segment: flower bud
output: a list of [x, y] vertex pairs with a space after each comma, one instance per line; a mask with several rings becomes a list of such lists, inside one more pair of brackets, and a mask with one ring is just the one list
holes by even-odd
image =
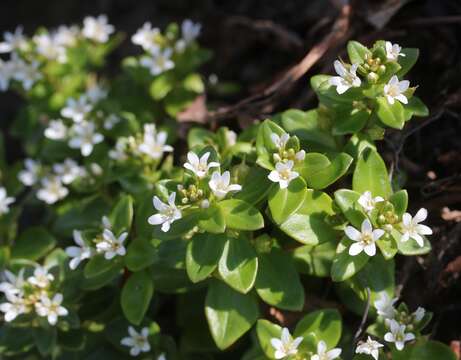
[[379, 66], [377, 71], [379, 75], [383, 75], [386, 71], [386, 69], [385, 65], [381, 65]]
[[368, 82], [372, 83], [373, 84], [377, 83], [378, 79], [379, 81], [379, 76], [374, 72], [370, 72], [369, 74], [368, 72], [367, 78]]

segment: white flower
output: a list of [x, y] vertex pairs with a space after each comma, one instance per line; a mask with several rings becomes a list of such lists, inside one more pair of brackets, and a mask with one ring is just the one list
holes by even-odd
[[67, 136], [67, 128], [63, 121], [59, 119], [57, 120], [50, 120], [50, 121], [47, 128], [45, 129], [44, 134], [48, 139], [55, 140], [62, 140], [66, 138]]
[[325, 342], [324, 341], [320, 341], [317, 346], [317, 354], [313, 355], [310, 360], [331, 360], [335, 359], [339, 357], [342, 351], [340, 348], [335, 348], [331, 350], [327, 351], [327, 346]]
[[182, 22], [181, 27], [182, 39], [187, 43], [185, 44], [189, 44], [195, 40], [200, 34], [201, 28], [201, 24], [197, 23], [195, 23], [189, 19], [187, 19]]
[[171, 49], [168, 48], [161, 51], [157, 49], [153, 49], [150, 54], [152, 56], [146, 56], [140, 59], [140, 65], [149, 69], [150, 73], [154, 76], [158, 75], [175, 67], [175, 63], [171, 59], [172, 53]]
[[167, 138], [167, 133], [163, 131], [157, 132], [154, 124], [145, 124], [144, 127], [144, 131], [143, 142], [138, 146], [138, 150], [143, 153], [154, 159], [160, 159], [163, 155], [164, 152], [172, 152], [173, 148], [169, 145], [165, 145]]
[[37, 53], [50, 60], [55, 60], [61, 63], [65, 63], [67, 61], [66, 48], [59, 44], [56, 40], [53, 34], [43, 33], [33, 37], [33, 40], [36, 46]]
[[409, 81], [407, 80], [399, 81], [398, 77], [395, 74], [384, 87], [384, 94], [389, 104], [394, 104], [395, 100], [397, 100], [404, 104], [408, 103], [407, 97], [403, 94], [409, 87]]
[[40, 163], [32, 159], [26, 159], [24, 163], [25, 163], [25, 170], [21, 170], [18, 174], [18, 178], [23, 184], [27, 186], [31, 186], [35, 184], [38, 180], [40, 171], [41, 171], [41, 167]]
[[11, 271], [5, 270], [3, 274], [6, 280], [0, 283], [0, 291], [4, 293], [7, 298], [16, 296], [22, 293], [22, 288], [24, 283], [23, 274], [25, 269], [20, 269], [18, 276], [14, 275]]
[[351, 226], [347, 226], [345, 229], [345, 233], [347, 237], [355, 242], [350, 246], [349, 251], [349, 255], [353, 256], [357, 255], [363, 251], [369, 256], [374, 256], [376, 253], [376, 246], [375, 242], [386, 233], [381, 229], [377, 229], [373, 230], [371, 222], [366, 218], [361, 225], [361, 232]]
[[96, 176], [101, 176], [103, 173], [103, 168], [97, 163], [94, 162], [90, 164], [90, 169], [92, 174]]
[[110, 230], [112, 229], [112, 225], [109, 218], [107, 216], [103, 216], [101, 221], [102, 223], [103, 229], [107, 229]]
[[61, 305], [63, 298], [62, 294], [56, 293], [51, 300], [47, 295], [43, 294], [41, 297], [39, 302], [35, 303], [35, 308], [36, 312], [39, 316], [46, 317], [50, 325], [55, 325], [57, 322], [59, 316], [64, 316], [68, 315], [68, 310]]
[[157, 41], [160, 35], [160, 30], [157, 28], [152, 28], [151, 22], [145, 22], [142, 28], [138, 29], [136, 33], [132, 36], [131, 41], [135, 44], [140, 46], [146, 51], [151, 51], [158, 48]]
[[418, 307], [416, 311], [412, 314], [415, 321], [418, 323], [423, 319], [426, 313], [426, 310], [424, 308], [420, 307]]
[[352, 87], [360, 87], [361, 83], [360, 78], [356, 75], [356, 71], [359, 64], [352, 64], [350, 70], [345, 69], [347, 68], [339, 61], [337, 59], [334, 63], [334, 67], [336, 72], [339, 76], [335, 76], [330, 78], [329, 82], [331, 86], [336, 86], [336, 90], [338, 94], [342, 94]]
[[118, 255], [123, 257], [126, 253], [126, 250], [123, 244], [129, 234], [127, 232], [123, 232], [118, 238], [113, 234], [111, 230], [105, 228], [103, 232], [103, 240], [97, 243], [96, 247], [99, 253], [104, 253], [105, 260], [109, 260], [113, 258]]
[[208, 159], [211, 153], [207, 152], [199, 158], [193, 151], [189, 151], [187, 155], [188, 162], [185, 163], [184, 166], [187, 169], [193, 172], [197, 177], [202, 178], [206, 176], [209, 169], [214, 167], [218, 167], [221, 165], [217, 162], [212, 162], [208, 163]]
[[238, 184], [230, 184], [230, 172], [226, 171], [221, 175], [218, 171], [214, 171], [212, 175], [210, 180], [208, 184], [213, 193], [218, 199], [222, 199], [226, 196], [228, 192], [235, 191], [240, 191], [242, 188], [242, 186]]
[[113, 25], [108, 24], [108, 20], [106, 15], [99, 15], [97, 18], [89, 16], [84, 18], [83, 25], [84, 25], [82, 31], [83, 36], [87, 38], [100, 43], [104, 43], [108, 41], [110, 36], [115, 30]]
[[306, 153], [305, 150], [302, 150], [298, 151], [295, 155], [295, 160], [299, 161], [303, 161], [305, 158]]
[[381, 196], [377, 196], [373, 198], [371, 193], [370, 191], [366, 191], [359, 197], [358, 202], [361, 206], [366, 212], [371, 212], [375, 207], [377, 202], [383, 202], [384, 200]]
[[62, 185], [61, 179], [57, 176], [52, 176], [41, 179], [41, 183], [42, 187], [37, 191], [37, 198], [49, 204], [53, 204], [63, 198], [67, 196], [69, 192], [67, 188]]
[[401, 52], [402, 48], [397, 44], [392, 44], [391, 42], [387, 41], [385, 43], [386, 52], [386, 56], [388, 60], [394, 61], [398, 59], [398, 55], [399, 56], [405, 57], [406, 55], [402, 53]]
[[226, 143], [228, 147], [231, 147], [235, 145], [237, 141], [237, 135], [234, 131], [230, 130], [227, 130], [225, 134]]
[[279, 150], [282, 149], [284, 149], [286, 145], [290, 138], [289, 134], [285, 133], [280, 136], [278, 134], [274, 133], [271, 134], [271, 139], [272, 141]]
[[384, 345], [372, 339], [368, 336], [368, 338], [366, 342], [359, 342], [355, 352], [358, 354], [365, 354], [370, 355], [376, 360], [378, 360], [379, 356], [379, 348], [383, 347]]
[[432, 235], [432, 229], [425, 225], [419, 224], [427, 218], [427, 210], [424, 208], [420, 208], [413, 218], [409, 213], [405, 213], [402, 218], [402, 236], [401, 241], [405, 242], [412, 238], [417, 242], [420, 247], [424, 247], [424, 240], [421, 235]]
[[70, 131], [70, 135], [71, 137], [68, 143], [69, 147], [76, 149], [80, 149], [83, 156], [89, 156], [92, 152], [95, 145], [102, 142], [104, 138], [102, 134], [95, 132], [95, 125], [93, 122], [83, 121], [73, 125]]
[[7, 194], [6, 190], [4, 187], [0, 187], [0, 216], [9, 212], [9, 204], [10, 206], [13, 202], [14, 204], [15, 198], [13, 197], [8, 197]]
[[125, 346], [130, 347], [130, 356], [138, 356], [142, 352], [149, 352], [151, 349], [151, 347], [148, 340], [149, 330], [147, 327], [142, 328], [139, 334], [131, 325], [128, 328], [129, 337], [125, 337], [121, 340], [121, 344]]
[[59, 176], [63, 184], [69, 184], [73, 182], [77, 178], [82, 175], [82, 169], [73, 159], [68, 158], [62, 163], [58, 163], [53, 165], [53, 169], [55, 173]]
[[109, 153], [109, 157], [112, 159], [119, 161], [123, 161], [128, 159], [128, 156], [126, 152], [127, 148], [128, 142], [127, 138], [118, 138], [115, 145], [115, 148], [110, 150]]
[[78, 38], [78, 37], [80, 30], [78, 26], [68, 26], [62, 25], [60, 26], [59, 26], [54, 35], [54, 41], [59, 45], [65, 47], [71, 47], [76, 45]]
[[160, 354], [157, 358], [157, 360], [166, 360], [166, 357], [164, 353]]
[[36, 61], [31, 62], [33, 63], [28, 64], [21, 60], [22, 59], [17, 58], [16, 54], [13, 54], [11, 62], [12, 62], [11, 67], [13, 74], [13, 78], [21, 83], [25, 90], [30, 90], [37, 80], [41, 79], [42, 76], [39, 70], [39, 63]]
[[384, 337], [384, 341], [395, 343], [396, 348], [400, 351], [404, 348], [405, 342], [410, 341], [415, 339], [415, 335], [412, 333], [405, 333], [406, 326], [398, 323], [396, 320], [392, 319], [386, 321], [386, 325], [390, 328], [390, 332], [387, 332]]
[[69, 263], [70, 269], [75, 270], [82, 260], [88, 259], [92, 256], [93, 252], [92, 248], [87, 245], [83, 239], [81, 232], [77, 230], [73, 230], [73, 236], [74, 242], [79, 246], [70, 246], [65, 249], [67, 255], [72, 258]]
[[88, 113], [92, 110], [92, 105], [88, 103], [88, 100], [86, 96], [81, 96], [79, 99], [69, 98], [66, 103], [66, 107], [61, 110], [61, 116], [72, 119], [74, 122], [78, 123], [83, 121]]
[[106, 98], [108, 94], [108, 90], [102, 87], [95, 83], [88, 88], [87, 89], [85, 93], [84, 98], [88, 99], [92, 104], [96, 104], [98, 102]]
[[103, 127], [107, 130], [111, 130], [115, 125], [121, 121], [121, 120], [118, 116], [114, 114], [110, 114], [104, 121]]
[[382, 291], [379, 295], [379, 299], [374, 302], [374, 305], [377, 311], [377, 314], [384, 317], [386, 319], [393, 319], [395, 315], [396, 311], [394, 307], [394, 305], [398, 300], [398, 298], [395, 298], [391, 299], [388, 294], [384, 291]]
[[0, 59], [0, 91], [5, 91], [9, 88], [9, 84], [11, 79], [13, 76], [13, 68], [11, 62], [4, 62], [4, 61]]
[[0, 305], [0, 311], [5, 313], [4, 318], [5, 321], [8, 322], [12, 321], [19, 315], [27, 312], [27, 308], [22, 297], [14, 295], [7, 295], [6, 297], [8, 302], [2, 303]]
[[274, 355], [276, 359], [282, 359], [291, 355], [295, 355], [298, 351], [298, 347], [302, 341], [304, 337], [298, 337], [293, 339], [288, 329], [283, 327], [280, 339], [276, 338], [271, 338], [270, 342], [275, 351]]
[[158, 210], [158, 213], [153, 215], [148, 218], [148, 223], [152, 225], [158, 225], [162, 224], [161, 231], [165, 232], [169, 231], [171, 224], [182, 217], [181, 211], [176, 207], [175, 202], [176, 193], [172, 192], [169, 196], [168, 200], [168, 204], [163, 203], [157, 196], [153, 196], [153, 205], [156, 210]]
[[19, 26], [15, 29], [14, 33], [10, 32], [5, 32], [3, 35], [5, 41], [0, 43], [0, 53], [7, 53], [12, 52], [16, 50], [24, 50], [27, 46], [27, 41], [23, 33], [23, 26]]
[[50, 282], [54, 280], [54, 276], [50, 273], [48, 272], [47, 268], [41, 266], [37, 266], [34, 271], [33, 276], [31, 276], [27, 279], [28, 283], [40, 288], [46, 288], [49, 286]]
[[281, 162], [277, 162], [275, 166], [275, 170], [272, 170], [268, 176], [269, 179], [274, 182], [279, 183], [281, 189], [286, 189], [291, 181], [299, 176], [299, 173], [292, 170], [294, 164], [292, 160], [290, 160], [285, 163]]

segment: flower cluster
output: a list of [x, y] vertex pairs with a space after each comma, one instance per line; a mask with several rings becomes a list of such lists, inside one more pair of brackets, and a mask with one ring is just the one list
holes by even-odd
[[4, 313], [5, 321], [10, 322], [23, 314], [28, 314], [33, 312], [40, 317], [46, 317], [49, 325], [56, 325], [59, 317], [63, 317], [68, 315], [68, 310], [62, 306], [63, 297], [61, 293], [55, 291], [55, 276], [49, 272], [47, 268], [37, 264], [31, 275], [25, 278], [26, 271], [23, 269], [16, 275], [7, 270], [4, 273], [5, 281], [0, 284], [0, 291], [4, 293], [7, 302], [0, 303], [0, 311]]

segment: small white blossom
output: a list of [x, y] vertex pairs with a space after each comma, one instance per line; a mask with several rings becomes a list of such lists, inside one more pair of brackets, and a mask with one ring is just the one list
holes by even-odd
[[368, 336], [367, 341], [365, 342], [359, 342], [355, 352], [358, 354], [363, 354], [370, 355], [376, 360], [378, 360], [379, 356], [379, 349], [385, 345], [380, 344], [379, 342], [372, 339]]
[[49, 176], [51, 177], [46, 177], [41, 180], [42, 187], [37, 191], [37, 198], [49, 204], [53, 204], [67, 196], [69, 192], [67, 188], [63, 186], [61, 179], [57, 176]]
[[276, 338], [271, 338], [270, 342], [275, 351], [274, 355], [276, 359], [282, 359], [289, 356], [297, 354], [299, 346], [303, 339], [303, 337], [298, 337], [293, 339], [288, 329], [283, 327], [280, 339]]
[[384, 317], [386, 319], [393, 319], [395, 316], [396, 311], [394, 307], [394, 305], [398, 300], [398, 298], [390, 298], [386, 291], [381, 291], [379, 297], [380, 295], [379, 299], [374, 302], [374, 305], [377, 311], [377, 314]]
[[54, 34], [42, 33], [33, 37], [33, 40], [36, 46], [36, 52], [49, 60], [55, 60], [61, 63], [65, 63], [67, 61], [66, 48], [58, 43], [55, 38]]
[[17, 50], [24, 50], [27, 46], [27, 40], [23, 33], [23, 26], [18, 26], [13, 33], [11, 32], [5, 32], [3, 35], [4, 41], [0, 43], [0, 53], [8, 53], [13, 52]]
[[295, 155], [295, 160], [298, 161], [303, 161], [305, 158], [306, 153], [305, 150], [302, 150], [298, 151]]
[[166, 357], [164, 353], [160, 354], [157, 358], [157, 360], [166, 360]]
[[158, 48], [157, 42], [160, 35], [160, 30], [157, 28], [152, 28], [151, 22], [145, 22], [142, 28], [138, 29], [136, 33], [132, 36], [131, 41], [135, 44], [140, 46], [146, 51], [151, 51]]
[[152, 225], [158, 225], [162, 224], [161, 230], [164, 232], [168, 232], [172, 223], [182, 217], [181, 211], [176, 207], [175, 202], [176, 193], [172, 192], [169, 196], [168, 200], [168, 204], [163, 203], [157, 196], [153, 196], [153, 204], [154, 208], [159, 212], [153, 215], [148, 218], [148, 223]]
[[185, 42], [186, 44], [190, 44], [192, 42], [200, 35], [201, 29], [201, 24], [197, 23], [195, 23], [189, 19], [187, 19], [182, 22], [181, 26], [181, 30], [182, 38]]
[[124, 161], [128, 159], [127, 150], [128, 141], [127, 138], [121, 138], [117, 139], [114, 149], [109, 150], [109, 157], [117, 161]]
[[111, 130], [113, 127], [121, 121], [120, 117], [114, 114], [110, 114], [104, 121], [103, 127], [107, 130]]
[[99, 15], [97, 18], [89, 16], [84, 18], [83, 25], [84, 25], [82, 31], [83, 36], [87, 38], [96, 42], [103, 43], [108, 42], [110, 34], [112, 34], [115, 30], [113, 25], [108, 24], [108, 20], [106, 15]]
[[408, 99], [403, 93], [408, 89], [410, 84], [408, 80], [399, 81], [398, 77], [395, 74], [384, 87], [384, 94], [389, 104], [393, 105], [396, 99], [397, 100], [404, 104], [408, 104]]
[[59, 176], [63, 184], [69, 184], [82, 175], [82, 169], [73, 159], [68, 158], [62, 163], [58, 163], [53, 165], [53, 169], [55, 173]]
[[25, 163], [25, 169], [20, 171], [18, 174], [18, 178], [23, 184], [27, 186], [31, 186], [33, 185], [38, 181], [40, 172], [41, 171], [41, 167], [40, 163], [32, 159], [26, 159], [24, 163]]
[[142, 328], [139, 334], [131, 325], [128, 328], [129, 337], [125, 337], [121, 340], [121, 344], [125, 346], [130, 347], [130, 356], [138, 356], [142, 352], [149, 352], [151, 349], [148, 338], [149, 334], [149, 329], [146, 327]]
[[298, 172], [292, 170], [294, 164], [292, 160], [290, 160], [285, 163], [283, 162], [277, 162], [275, 166], [275, 170], [272, 170], [268, 176], [269, 179], [274, 182], [279, 183], [281, 189], [286, 189], [291, 181], [299, 176]]
[[11, 62], [4, 62], [4, 61], [0, 59], [0, 91], [6, 91], [9, 87], [10, 80], [12, 79], [13, 75], [13, 70]]
[[144, 131], [143, 142], [138, 146], [138, 150], [143, 153], [156, 160], [161, 158], [164, 152], [173, 152], [173, 147], [169, 145], [165, 145], [167, 138], [167, 133], [163, 131], [157, 132], [154, 124], [144, 124]]
[[395, 343], [396, 349], [400, 351], [404, 349], [405, 342], [411, 341], [415, 339], [415, 335], [412, 333], [405, 333], [406, 326], [402, 324], [399, 324], [396, 320], [392, 319], [386, 321], [386, 324], [390, 330], [390, 331], [385, 334], [384, 340], [388, 342]]
[[24, 282], [23, 276], [24, 270], [22, 268], [17, 276], [11, 272], [7, 270], [3, 271], [3, 275], [6, 281], [0, 282], [0, 291], [4, 293], [7, 298], [17, 296], [22, 293], [22, 289]]
[[42, 76], [39, 70], [39, 64], [36, 60], [29, 64], [18, 58], [17, 54], [13, 53], [10, 66], [11, 67], [12, 77], [16, 80], [20, 82], [25, 90], [30, 90], [37, 80], [41, 79]]
[[68, 143], [69, 147], [76, 149], [80, 149], [82, 155], [86, 157], [91, 154], [95, 145], [102, 142], [104, 138], [102, 134], [96, 132], [95, 125], [93, 122], [83, 121], [73, 125], [70, 131], [70, 135], [71, 137]]
[[49, 273], [47, 268], [41, 266], [37, 266], [34, 271], [33, 276], [31, 276], [27, 279], [28, 283], [40, 288], [47, 288], [50, 284], [50, 282], [54, 280], [54, 276], [50, 273]]
[[66, 138], [67, 136], [67, 128], [63, 121], [60, 119], [56, 120], [50, 120], [50, 121], [47, 128], [45, 129], [44, 134], [46, 138], [53, 140], [62, 140]]
[[209, 169], [214, 167], [218, 167], [221, 165], [217, 162], [212, 162], [208, 163], [208, 159], [211, 153], [207, 152], [199, 158], [193, 151], [189, 151], [187, 155], [188, 162], [185, 163], [184, 166], [187, 169], [193, 172], [197, 177], [202, 178], [207, 175]]
[[14, 320], [18, 316], [22, 314], [27, 312], [27, 308], [22, 297], [14, 295], [7, 295], [5, 299], [9, 302], [0, 303], [0, 311], [4, 313], [4, 319], [6, 322], [10, 322]]
[[214, 171], [212, 175], [210, 180], [208, 184], [213, 193], [218, 199], [222, 199], [226, 196], [228, 192], [240, 191], [242, 188], [242, 186], [238, 184], [230, 184], [230, 172], [226, 171], [221, 175], [218, 171]]
[[374, 256], [376, 253], [376, 242], [380, 237], [384, 235], [384, 230], [378, 229], [373, 230], [371, 222], [366, 218], [361, 225], [361, 232], [351, 226], [347, 226], [345, 229], [345, 233], [347, 237], [355, 242], [350, 246], [349, 251], [349, 255], [354, 256], [358, 255], [363, 251], [369, 256]]
[[82, 260], [89, 259], [93, 255], [93, 251], [91, 247], [87, 245], [83, 239], [81, 232], [77, 230], [73, 230], [73, 237], [74, 241], [77, 246], [70, 246], [65, 249], [66, 254], [71, 258], [69, 265], [70, 269], [75, 270]]
[[274, 133], [271, 134], [271, 139], [272, 141], [279, 150], [282, 149], [284, 149], [286, 145], [290, 138], [289, 134], [285, 133], [280, 136], [278, 134]]
[[234, 131], [230, 130], [227, 130], [225, 134], [226, 143], [228, 147], [231, 147], [235, 145], [237, 141], [237, 135]]
[[320, 341], [317, 346], [317, 354], [313, 355], [310, 360], [330, 360], [337, 359], [340, 355], [342, 351], [340, 348], [335, 348], [328, 351], [327, 350], [327, 346], [325, 342], [324, 341]]
[[103, 229], [107, 229], [110, 230], [112, 229], [112, 225], [110, 220], [107, 216], [103, 216], [101, 221], [102, 223]]
[[358, 202], [360, 206], [367, 212], [371, 212], [375, 207], [378, 202], [383, 202], [384, 200], [381, 196], [377, 196], [373, 198], [371, 193], [370, 191], [366, 191], [359, 197]]
[[123, 257], [126, 253], [126, 250], [123, 244], [127, 237], [129, 233], [123, 232], [118, 238], [113, 234], [111, 230], [105, 228], [103, 232], [103, 240], [97, 243], [96, 247], [99, 253], [104, 253], [105, 260], [109, 260], [113, 258], [118, 255]]
[[391, 61], [395, 61], [399, 58], [397, 57], [400, 56], [405, 57], [406, 55], [402, 53], [401, 52], [402, 48], [397, 44], [392, 44], [391, 42], [387, 41], [385, 43], [386, 55], [387, 59]]
[[329, 81], [330, 85], [335, 86], [338, 94], [342, 94], [352, 87], [360, 87], [361, 83], [360, 78], [356, 75], [356, 71], [359, 64], [352, 64], [349, 71], [340, 61], [336, 60], [334, 63], [334, 67], [336, 72], [339, 76], [331, 77]]
[[72, 47], [76, 45], [80, 31], [79, 27], [74, 25], [72, 26], [68, 26], [62, 25], [60, 26], [59, 26], [54, 35], [54, 39], [57, 44], [64, 47]]
[[426, 310], [424, 308], [420, 307], [418, 307], [416, 311], [412, 314], [415, 321], [418, 323], [423, 319], [426, 313]]
[[0, 187], [0, 216], [9, 212], [9, 207], [13, 202], [14, 204], [15, 198], [13, 197], [8, 197], [7, 194], [6, 190], [4, 187]]
[[95, 104], [102, 100], [106, 98], [108, 94], [108, 90], [102, 87], [95, 83], [96, 84], [92, 84], [89, 88], [88, 87], [85, 93], [84, 98], [88, 99], [90, 103]]
[[92, 109], [92, 105], [88, 103], [88, 100], [86, 96], [82, 96], [78, 99], [70, 98], [67, 100], [66, 105], [61, 111], [62, 116], [73, 120], [74, 122], [78, 123], [83, 121], [87, 115]]
[[63, 298], [62, 294], [56, 293], [51, 300], [47, 295], [43, 294], [42, 295], [39, 302], [35, 303], [35, 308], [36, 312], [39, 316], [46, 317], [50, 325], [55, 325], [57, 322], [59, 316], [64, 316], [68, 315], [68, 310], [61, 305]]
[[101, 176], [103, 173], [103, 168], [97, 163], [94, 162], [90, 164], [90, 169], [92, 174], [96, 176]]
[[408, 241], [411, 238], [417, 242], [420, 247], [424, 247], [424, 240], [421, 235], [432, 235], [432, 229], [426, 225], [420, 224], [422, 221], [426, 220], [428, 214], [426, 208], [420, 208], [413, 218], [409, 213], [405, 213], [402, 218], [402, 236], [401, 241], [404, 242]]
[[171, 49], [167, 48], [162, 51], [157, 49], [155, 49], [150, 52], [150, 56], [146, 56], [140, 59], [140, 65], [149, 69], [150, 73], [154, 76], [158, 75], [171, 69], [174, 68], [175, 64], [171, 58], [172, 54], [173, 54]]

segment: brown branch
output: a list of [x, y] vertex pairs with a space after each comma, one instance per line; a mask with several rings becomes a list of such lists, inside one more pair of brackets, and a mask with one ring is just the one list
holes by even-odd
[[233, 105], [220, 108], [215, 111], [208, 112], [207, 121], [215, 121], [230, 118], [242, 113], [248, 113], [253, 114], [257, 113], [278, 94], [288, 89], [308, 71], [328, 50], [337, 45], [346, 38], [349, 28], [351, 10], [351, 6], [348, 4], [342, 7], [341, 12], [334, 24], [331, 32], [312, 48], [300, 62], [291, 68], [282, 76], [261, 92], [240, 101]]

